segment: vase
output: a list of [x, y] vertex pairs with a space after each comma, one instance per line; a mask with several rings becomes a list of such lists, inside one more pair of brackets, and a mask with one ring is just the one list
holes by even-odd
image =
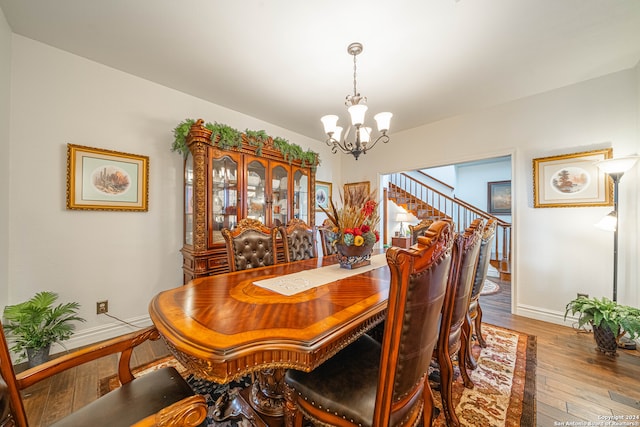
[[41, 364], [45, 362], [49, 359], [50, 345], [46, 345], [45, 347], [37, 349], [30, 348], [26, 348], [27, 357], [28, 361], [28, 365], [30, 368]]
[[596, 342], [598, 351], [608, 355], [612, 356], [617, 354], [617, 344], [616, 335], [607, 327], [592, 325], [593, 328], [594, 338]]
[[370, 260], [373, 246], [373, 244], [360, 246], [350, 245], [348, 246], [341, 243], [336, 243], [337, 257], [341, 268], [352, 269], [372, 264]]

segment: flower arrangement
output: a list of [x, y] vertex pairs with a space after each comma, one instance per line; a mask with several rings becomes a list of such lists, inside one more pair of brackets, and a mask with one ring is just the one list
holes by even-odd
[[330, 227], [327, 234], [331, 244], [357, 247], [370, 248], [379, 240], [379, 233], [377, 229], [379, 221], [377, 194], [376, 191], [368, 193], [361, 187], [356, 187], [350, 191], [346, 192], [343, 198], [341, 193], [342, 207], [337, 210], [332, 200], [329, 200], [330, 206], [330, 212], [323, 208], [322, 209], [328, 217], [330, 223]]

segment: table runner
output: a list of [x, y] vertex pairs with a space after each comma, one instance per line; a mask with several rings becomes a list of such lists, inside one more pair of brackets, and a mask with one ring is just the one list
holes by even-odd
[[290, 296], [331, 282], [379, 268], [387, 265], [386, 256], [384, 253], [371, 256], [371, 265], [356, 268], [358, 269], [347, 269], [341, 268], [339, 264], [335, 264], [328, 266], [309, 270], [305, 270], [287, 275], [272, 278], [263, 280], [254, 281], [253, 284], [286, 296]]

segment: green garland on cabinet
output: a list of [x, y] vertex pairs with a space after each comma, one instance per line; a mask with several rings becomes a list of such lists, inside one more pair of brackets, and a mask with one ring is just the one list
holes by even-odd
[[[319, 163], [319, 158], [318, 154], [310, 150], [304, 151], [300, 146], [280, 137], [274, 137], [273, 143], [274, 148], [279, 151], [290, 164], [296, 160], [300, 160], [303, 166], [310, 166], [315, 169]], [[242, 148], [242, 133], [236, 129], [224, 124], [206, 122], [204, 126], [208, 130], [212, 131], [211, 138], [212, 143], [218, 140], [217, 144], [219, 148], [227, 150]], [[171, 151], [177, 152], [185, 158], [189, 151], [186, 143], [186, 139], [191, 127], [196, 121], [193, 119], [185, 119], [176, 126], [173, 131], [174, 135], [174, 140], [171, 147]], [[244, 132], [250, 145], [256, 147], [256, 155], [261, 156], [264, 144], [270, 138], [264, 130], [254, 131], [247, 129]]]

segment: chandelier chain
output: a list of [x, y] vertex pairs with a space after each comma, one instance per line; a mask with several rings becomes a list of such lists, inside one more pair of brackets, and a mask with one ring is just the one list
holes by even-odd
[[356, 88], [357, 82], [357, 69], [356, 58], [356, 54], [354, 54], [353, 57], [354, 68], [353, 77], [353, 83], [354, 97], [356, 97], [358, 96], [357, 91], [357, 86]]

